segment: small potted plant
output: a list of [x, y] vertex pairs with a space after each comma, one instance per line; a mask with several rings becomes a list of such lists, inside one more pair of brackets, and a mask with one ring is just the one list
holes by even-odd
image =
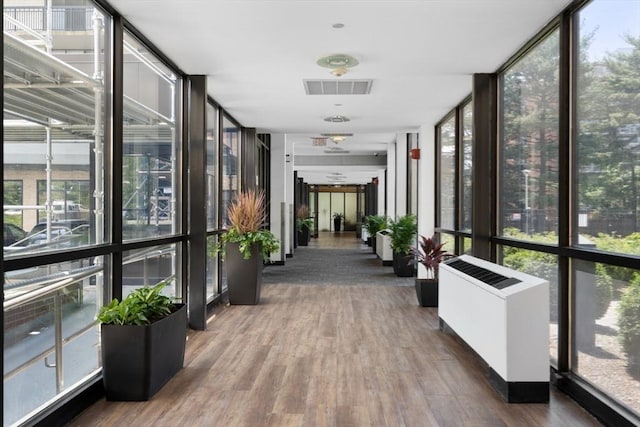
[[302, 204], [298, 209], [296, 213], [296, 227], [298, 234], [298, 246], [307, 246], [310, 238], [310, 231], [313, 229], [314, 221], [310, 216], [309, 206]]
[[341, 228], [342, 221], [344, 220], [344, 214], [342, 213], [336, 212], [333, 214], [334, 232], [336, 233], [340, 232]]
[[411, 245], [414, 241], [417, 231], [417, 221], [415, 215], [406, 215], [399, 218], [395, 221], [390, 221], [389, 226], [390, 245], [393, 252], [393, 265], [394, 273], [400, 277], [412, 277], [415, 273], [415, 262], [413, 262], [413, 255], [411, 252]]
[[109, 305], [102, 307], [96, 319], [100, 323], [103, 381], [106, 399], [112, 401], [147, 401], [183, 367], [187, 325], [186, 305], [173, 302], [171, 298], [160, 294], [168, 282], [164, 281], [153, 287], [144, 287], [136, 289], [121, 301], [114, 299]]
[[434, 235], [428, 238], [424, 236], [420, 236], [419, 241], [419, 247], [411, 247], [411, 253], [417, 263], [422, 264], [426, 270], [426, 278], [422, 279], [416, 279], [415, 286], [418, 301], [421, 306], [426, 307], [438, 307], [438, 268], [440, 263], [446, 258], [450, 256], [443, 248], [444, 243], [438, 243], [435, 233]]
[[227, 210], [227, 216], [230, 224], [225, 233], [221, 234], [216, 250], [217, 253], [222, 252], [225, 262], [230, 304], [237, 304], [254, 305], [259, 303], [261, 291], [263, 260], [268, 260], [269, 254], [279, 249], [279, 242], [270, 231], [262, 228], [266, 215], [265, 198], [263, 192], [248, 191], [238, 195]]

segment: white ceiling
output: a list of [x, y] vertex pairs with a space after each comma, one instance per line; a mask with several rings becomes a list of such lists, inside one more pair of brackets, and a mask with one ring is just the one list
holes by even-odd
[[[311, 137], [324, 133], [348, 132], [355, 135], [340, 145], [355, 155], [384, 151], [388, 143], [394, 141], [397, 133], [416, 131], [422, 125], [432, 125], [471, 92], [472, 73], [493, 72], [566, 6], [571, 0], [222, 0], [108, 0], [118, 11], [187, 74], [206, 74], [209, 94], [244, 126], [257, 128], [259, 132], [286, 133], [288, 141], [294, 141], [296, 155], [325, 155], [323, 147], [311, 147]], [[329, 69], [316, 65], [317, 58], [336, 53], [353, 55], [360, 62], [341, 79], [373, 79], [370, 95], [305, 95], [304, 79], [333, 79]], [[368, 182], [379, 173], [379, 167], [372, 166], [367, 173], [338, 165], [326, 167], [320, 174], [299, 167], [299, 174], [310, 184], [324, 183], [322, 177], [331, 172], [346, 174], [348, 183]], [[345, 115], [352, 120], [346, 123], [327, 123], [322, 118], [333, 115]], [[344, 28], [332, 29], [334, 23], [344, 23]]]

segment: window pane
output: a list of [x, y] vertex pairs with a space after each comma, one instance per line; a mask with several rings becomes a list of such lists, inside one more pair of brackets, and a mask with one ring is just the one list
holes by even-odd
[[122, 198], [123, 210], [123, 239], [128, 240], [174, 234], [179, 232], [178, 208], [177, 203], [180, 198], [177, 164], [179, 160], [179, 145], [177, 141], [179, 134], [176, 128], [176, 109], [178, 92], [177, 77], [141, 43], [126, 31], [124, 37], [124, 59], [123, 82], [124, 89], [123, 168]]
[[452, 117], [442, 124], [439, 129], [440, 147], [440, 227], [449, 230], [454, 230], [455, 223], [454, 221], [456, 196], [455, 193], [455, 173], [456, 169], [455, 164], [456, 147], [455, 146], [455, 117]]
[[226, 117], [223, 118], [222, 173], [222, 198], [221, 203], [222, 225], [228, 224], [227, 215], [227, 208], [234, 199], [239, 190], [240, 166], [240, 158], [239, 154], [240, 146], [240, 128], [232, 122]]
[[558, 133], [559, 59], [558, 30], [554, 32], [539, 44], [501, 76], [501, 102], [502, 108], [500, 124], [501, 145], [500, 150], [500, 187], [499, 194], [501, 213], [500, 234], [507, 234], [510, 228], [522, 231], [524, 240], [540, 240], [543, 234], [557, 233], [558, 213]]
[[450, 234], [443, 233], [438, 234], [439, 240], [443, 245], [443, 250], [444, 250], [449, 254], [455, 254], [455, 236], [454, 236]]
[[[598, 249], [623, 253], [640, 253], [640, 245], [617, 245], [613, 236], [627, 236], [638, 232], [638, 207], [639, 197], [638, 180], [640, 173], [640, 3], [631, 1], [594, 0], [578, 13], [580, 47], [577, 68], [577, 140], [578, 210], [575, 220], [580, 234], [593, 241], [593, 237], [603, 234], [613, 237], [602, 246], [600, 239], [595, 240]], [[577, 232], [575, 245], [582, 245]]]
[[218, 196], [218, 181], [217, 177], [218, 169], [218, 111], [212, 104], [207, 104], [207, 140], [206, 147], [207, 153], [206, 176], [207, 194], [206, 198], [207, 208], [207, 230], [213, 230], [217, 228], [218, 222]]
[[[21, 254], [56, 250], [61, 247], [78, 246], [104, 242], [104, 125], [106, 121], [104, 104], [108, 72], [105, 68], [105, 29], [109, 28], [109, 20], [88, 1], [78, 0], [71, 6], [57, 3], [50, 8], [53, 20], [47, 21], [46, 6], [21, 7], [5, 5], [3, 112], [4, 190], [4, 220], [14, 228], [9, 231], [5, 228], [5, 255], [15, 257]], [[21, 233], [19, 229], [30, 234], [26, 239], [7, 242], [8, 232]], [[46, 32], [48, 23], [52, 24], [52, 38], [48, 43], [43, 35], [40, 41], [33, 38]], [[81, 238], [68, 239], [72, 233], [82, 234]]]
[[[99, 329], [95, 322], [96, 313], [102, 303], [100, 290], [103, 282], [103, 258], [87, 258], [74, 261], [6, 272], [4, 279], [4, 378], [3, 409], [4, 425], [13, 425], [16, 421], [32, 411], [47, 404], [59, 394], [68, 390], [99, 369]], [[57, 351], [56, 343], [62, 351]], [[62, 368], [56, 370], [55, 364]]]
[[123, 256], [122, 279], [123, 287], [122, 293], [124, 298], [135, 289], [142, 287], [151, 287], [163, 282], [167, 283], [162, 294], [175, 298], [180, 302], [182, 294], [178, 260], [177, 245], [173, 244], [126, 251]]
[[557, 361], [558, 351], [558, 263], [556, 255], [506, 246], [502, 246], [498, 248], [502, 251], [502, 264], [515, 270], [548, 280], [549, 282], [549, 296], [550, 322], [549, 326], [550, 348], [550, 356], [552, 360]]
[[573, 275], [575, 286], [575, 357], [572, 370], [582, 377], [614, 398], [622, 402], [640, 415], [640, 344], [640, 271], [585, 261], [575, 261]]
[[473, 107], [470, 102], [463, 107], [462, 130], [462, 154], [463, 158], [462, 181], [462, 198], [461, 202], [462, 222], [462, 230], [471, 231], [472, 225], [472, 175], [473, 123]]

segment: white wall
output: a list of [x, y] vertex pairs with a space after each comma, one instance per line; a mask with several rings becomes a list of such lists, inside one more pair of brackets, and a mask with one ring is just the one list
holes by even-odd
[[382, 169], [378, 171], [377, 200], [377, 215], [385, 216], [387, 213], [385, 207], [386, 181], [385, 178], [385, 171], [386, 170]]
[[270, 181], [270, 188], [271, 196], [270, 205], [271, 231], [280, 242], [280, 248], [278, 252], [272, 253], [270, 258], [272, 262], [284, 261], [286, 250], [286, 239], [282, 241], [283, 232], [286, 232], [286, 226], [283, 230], [282, 224], [281, 205], [285, 203], [286, 185], [285, 173], [286, 135], [282, 134], [271, 134], [270, 159], [271, 172]]
[[387, 204], [386, 215], [393, 219], [396, 219], [396, 187], [397, 183], [396, 170], [396, 145], [395, 141], [388, 144], [387, 151], [387, 180], [386, 184], [387, 200]]
[[[418, 160], [418, 235], [430, 236], [433, 234], [435, 226], [435, 159], [434, 155], [435, 149], [435, 143], [434, 126], [430, 125], [425, 125], [420, 127], [419, 136], [419, 148], [421, 153], [420, 160]], [[426, 278], [426, 272], [423, 266], [419, 264], [418, 273], [418, 278]]]

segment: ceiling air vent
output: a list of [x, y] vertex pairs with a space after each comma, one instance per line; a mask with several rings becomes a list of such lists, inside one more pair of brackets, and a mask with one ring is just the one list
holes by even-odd
[[334, 79], [330, 80], [303, 80], [305, 90], [307, 95], [363, 95], [370, 94], [372, 83], [372, 79], [364, 80], [341, 80]]

